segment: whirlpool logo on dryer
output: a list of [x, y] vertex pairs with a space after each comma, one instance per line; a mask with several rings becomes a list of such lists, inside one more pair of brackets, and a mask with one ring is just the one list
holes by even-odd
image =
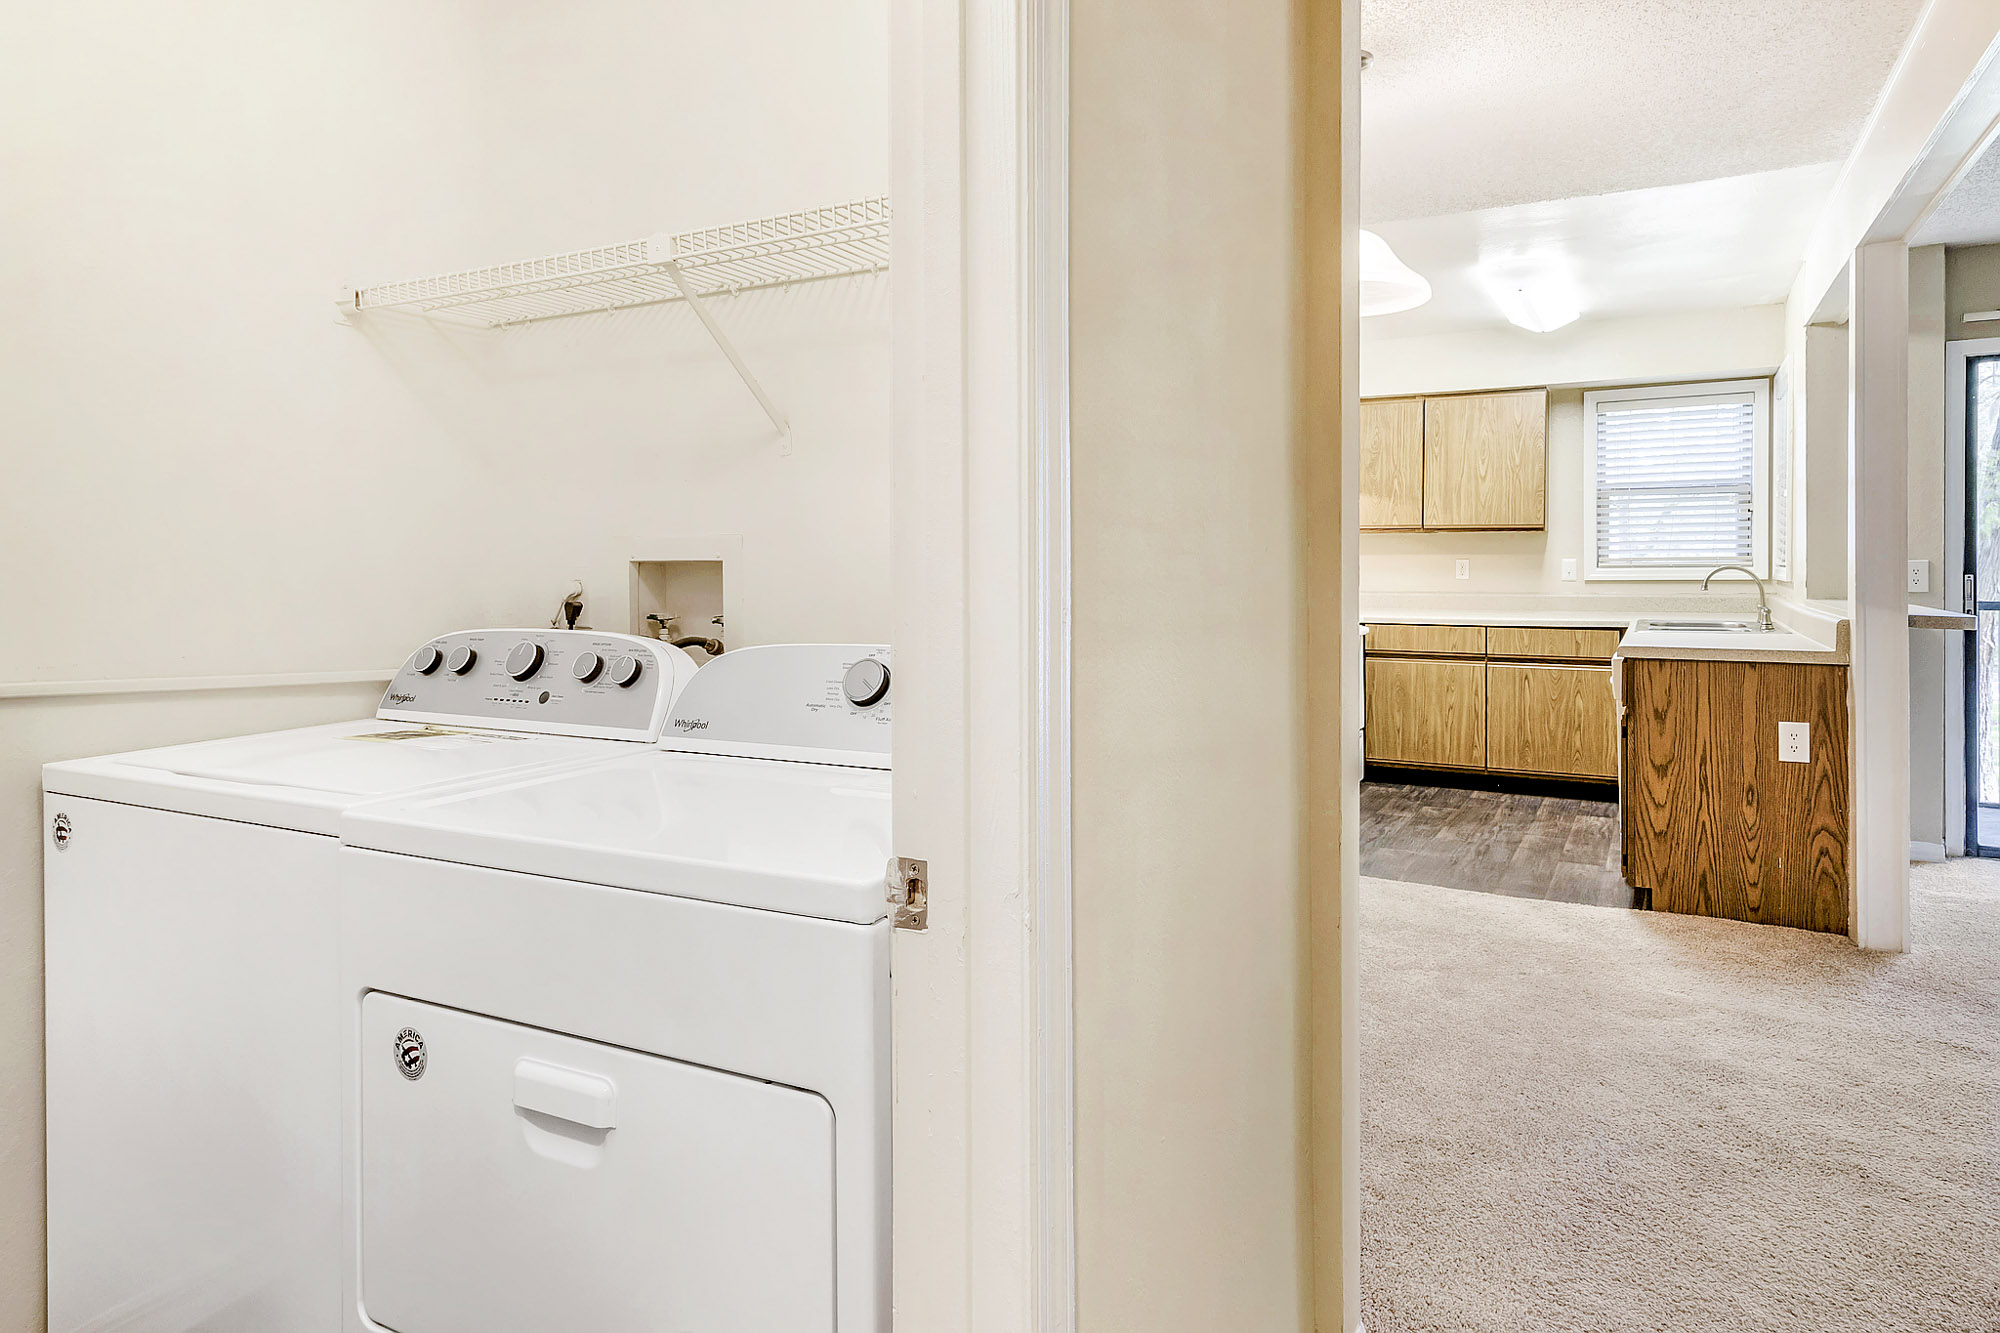
[[388, 701], [394, 704], [404, 704], [415, 702], [416, 698], [415, 694], [392, 692], [386, 696]]
[[674, 718], [672, 725], [679, 729], [691, 731], [708, 729], [709, 724], [708, 719]]

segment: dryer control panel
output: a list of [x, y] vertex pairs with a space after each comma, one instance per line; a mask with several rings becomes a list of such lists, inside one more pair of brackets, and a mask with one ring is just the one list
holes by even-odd
[[707, 664], [673, 708], [660, 746], [681, 751], [887, 769], [891, 768], [892, 706], [892, 661], [887, 645], [847, 644], [762, 645], [735, 649]]
[[586, 630], [489, 629], [454, 632], [429, 641], [410, 656], [383, 694], [378, 719], [639, 741], [658, 740], [668, 709], [695, 673], [696, 665], [686, 652], [661, 641]]

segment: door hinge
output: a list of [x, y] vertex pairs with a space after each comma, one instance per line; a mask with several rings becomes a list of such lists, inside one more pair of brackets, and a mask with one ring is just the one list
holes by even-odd
[[892, 925], [897, 929], [923, 931], [927, 929], [928, 895], [928, 873], [926, 860], [898, 857], [888, 863], [885, 881], [887, 900], [893, 907]]
[[1963, 576], [1962, 585], [1962, 612], [1969, 615], [1977, 614], [1977, 577], [1975, 573], [1967, 573]]

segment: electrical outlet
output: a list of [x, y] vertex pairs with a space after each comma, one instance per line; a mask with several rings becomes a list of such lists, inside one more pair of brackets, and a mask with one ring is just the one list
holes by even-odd
[[1561, 579], [1565, 581], [1575, 581], [1579, 578], [1578, 569], [1578, 561], [1574, 558], [1564, 558], [1561, 562]]
[[1908, 561], [1907, 570], [1907, 590], [1912, 593], [1928, 593], [1930, 589], [1930, 561], [1926, 559], [1914, 559]]
[[1468, 559], [1458, 559], [1455, 563], [1455, 577], [1460, 580], [1467, 580], [1470, 576], [1470, 563]]
[[1810, 762], [1810, 725], [1802, 722], [1779, 722], [1778, 727], [1779, 757], [1782, 762], [1806, 763]]

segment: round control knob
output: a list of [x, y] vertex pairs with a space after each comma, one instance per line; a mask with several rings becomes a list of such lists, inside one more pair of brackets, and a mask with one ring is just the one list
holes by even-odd
[[506, 661], [506, 671], [516, 681], [524, 681], [534, 676], [543, 664], [545, 653], [541, 644], [531, 641], [523, 641], [512, 649]]
[[446, 662], [446, 667], [452, 674], [462, 676], [471, 671], [478, 659], [477, 651], [469, 646], [460, 646], [452, 651]]
[[579, 682], [588, 683], [596, 679], [604, 670], [604, 661], [600, 655], [591, 651], [584, 651], [577, 656], [573, 664], [573, 674]]
[[868, 708], [881, 701], [888, 693], [890, 681], [890, 670], [880, 661], [871, 658], [855, 663], [845, 674], [842, 686], [845, 698], [856, 707]]
[[436, 646], [426, 646], [417, 653], [412, 664], [417, 674], [430, 675], [437, 671], [443, 663], [443, 655]]
[[609, 679], [618, 686], [628, 688], [633, 685], [640, 679], [643, 669], [643, 662], [636, 656], [620, 656], [611, 660], [608, 666]]

